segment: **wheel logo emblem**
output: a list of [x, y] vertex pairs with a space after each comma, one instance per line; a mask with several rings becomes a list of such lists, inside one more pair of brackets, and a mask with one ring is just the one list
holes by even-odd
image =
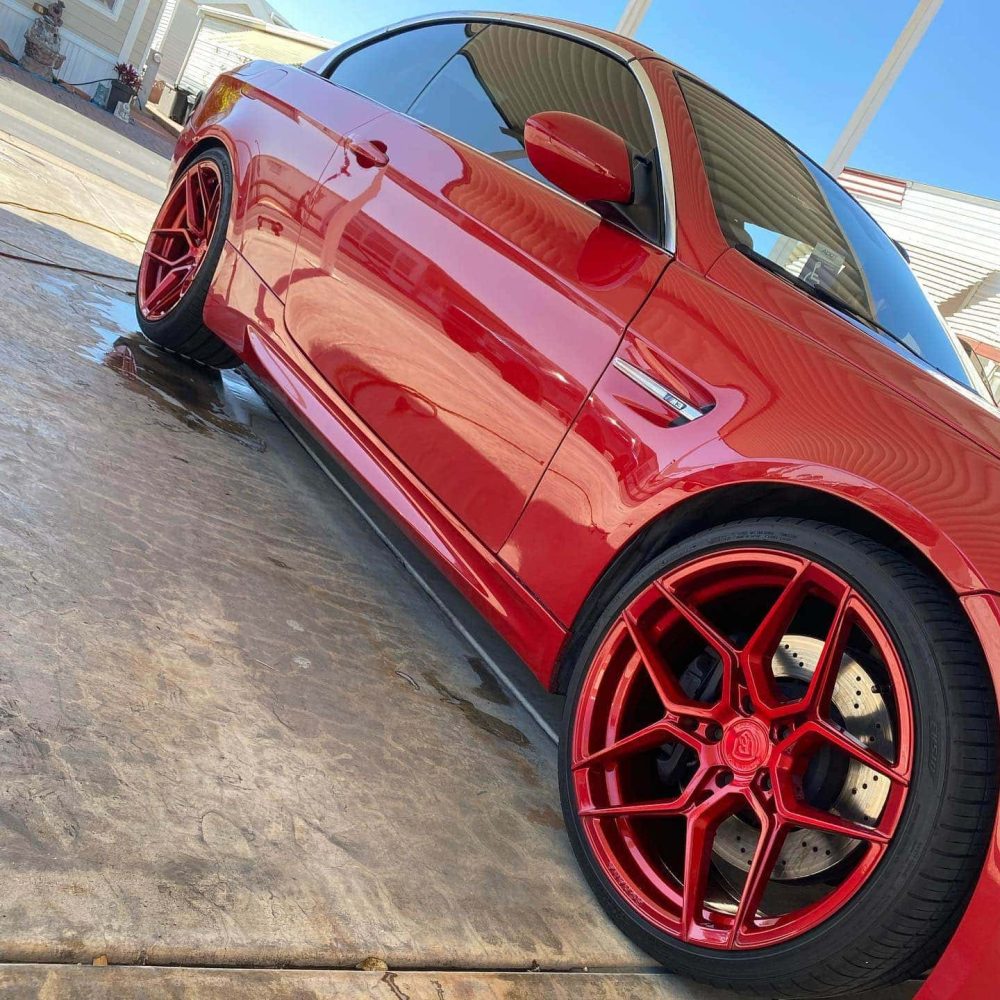
[[765, 764], [769, 755], [769, 742], [768, 733], [763, 724], [753, 719], [740, 719], [727, 728], [723, 738], [722, 751], [728, 765], [736, 772], [747, 772], [755, 770]]

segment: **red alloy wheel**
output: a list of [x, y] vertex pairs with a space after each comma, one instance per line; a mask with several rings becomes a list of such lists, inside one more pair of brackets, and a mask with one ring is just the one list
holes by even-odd
[[138, 306], [144, 318], [151, 321], [161, 319], [179, 303], [193, 283], [208, 251], [220, 214], [223, 185], [219, 167], [210, 159], [203, 159], [191, 165], [177, 180], [160, 210], [149, 236], [140, 266], [138, 285]]
[[807, 558], [768, 548], [743, 548], [705, 554], [673, 569], [644, 588], [613, 622], [588, 668], [580, 695], [570, 748], [575, 803], [585, 837], [603, 873], [646, 922], [680, 941], [715, 949], [754, 949], [796, 938], [834, 914], [858, 893], [888, 849], [904, 809], [913, 763], [913, 717], [906, 675], [894, 641], [865, 598], [835, 571]]

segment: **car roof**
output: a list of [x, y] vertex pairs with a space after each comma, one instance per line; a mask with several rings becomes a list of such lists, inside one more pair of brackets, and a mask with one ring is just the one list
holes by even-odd
[[[577, 34], [588, 35], [605, 42], [613, 44], [626, 51], [634, 58], [663, 58], [660, 54], [632, 38], [604, 29], [581, 23], [568, 20], [531, 15], [530, 19], [540, 25], [546, 25], [569, 30]], [[501, 17], [505, 15], [489, 12], [479, 12], [481, 17]]]
[[664, 59], [660, 54], [628, 37], [603, 29], [567, 20], [526, 14], [479, 10], [453, 10], [427, 14], [401, 20], [350, 40], [332, 49], [329, 53], [337, 53], [400, 31], [420, 26], [451, 21], [480, 21], [530, 27], [547, 28], [588, 40], [602, 48], [613, 51], [626, 62], [634, 59], [651, 58]]

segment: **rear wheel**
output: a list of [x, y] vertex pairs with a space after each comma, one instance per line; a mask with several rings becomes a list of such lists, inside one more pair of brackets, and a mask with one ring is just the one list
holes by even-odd
[[156, 218], [147, 241], [138, 274], [136, 300], [137, 317], [142, 333], [159, 347], [213, 368], [234, 367], [240, 363], [236, 354], [205, 326], [203, 318], [204, 305], [224, 244], [232, 196], [232, 174], [228, 157], [221, 149], [209, 149], [200, 155], [177, 176]]
[[723, 525], [684, 541], [638, 573], [616, 598], [589, 638], [571, 683], [561, 749], [561, 787], [570, 838], [587, 878], [614, 921], [644, 949], [674, 971], [710, 982], [769, 995], [830, 995], [886, 984], [920, 974], [934, 961], [951, 934], [982, 864], [995, 810], [995, 703], [982, 656], [954, 598], [898, 554], [849, 531], [812, 522], [773, 518]]

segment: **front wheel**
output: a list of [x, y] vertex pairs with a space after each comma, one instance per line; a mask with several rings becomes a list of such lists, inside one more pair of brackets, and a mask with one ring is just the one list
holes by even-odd
[[140, 330], [147, 339], [164, 349], [213, 368], [233, 368], [240, 363], [237, 355], [205, 326], [203, 318], [204, 304], [224, 245], [233, 189], [232, 172], [228, 157], [220, 148], [205, 151], [178, 174], [155, 220], [145, 247], [137, 278], [136, 309]]
[[996, 706], [982, 654], [953, 596], [901, 555], [845, 529], [802, 520], [771, 517], [714, 527], [677, 545], [639, 572], [614, 599], [587, 641], [571, 682], [560, 752], [561, 793], [571, 841], [586, 877], [611, 918], [641, 947], [672, 971], [718, 985], [774, 996], [829, 996], [901, 981], [925, 971], [948, 941], [981, 868], [994, 816]]

